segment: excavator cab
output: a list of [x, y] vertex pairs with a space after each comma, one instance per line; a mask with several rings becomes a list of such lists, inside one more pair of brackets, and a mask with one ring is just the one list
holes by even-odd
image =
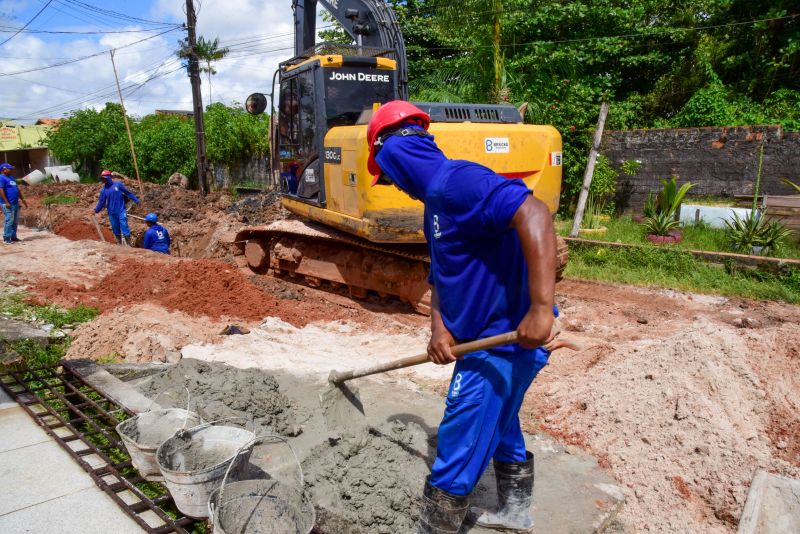
[[327, 200], [324, 179], [324, 163], [341, 163], [341, 149], [325, 149], [325, 135], [334, 127], [356, 125], [365, 112], [371, 110], [374, 103], [383, 103], [393, 100], [397, 92], [396, 62], [388, 58], [371, 55], [362, 48], [350, 50], [340, 45], [331, 51], [323, 44], [306, 53], [281, 64], [279, 74], [280, 87], [277, 114], [277, 142], [273, 148], [273, 160], [280, 173], [280, 181], [283, 194], [293, 199], [324, 208]]

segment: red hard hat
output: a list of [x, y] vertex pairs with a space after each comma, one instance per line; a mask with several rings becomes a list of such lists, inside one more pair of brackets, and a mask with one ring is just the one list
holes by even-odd
[[375, 142], [379, 134], [387, 129], [398, 128], [407, 122], [417, 122], [427, 131], [430, 123], [430, 116], [422, 110], [409, 102], [401, 100], [396, 100], [386, 103], [374, 112], [368, 125], [367, 134], [369, 148], [368, 169], [371, 174], [377, 178], [381, 171], [375, 160]]
[[101, 176], [112, 176], [112, 172], [108, 170], [104, 170], [101, 172]]

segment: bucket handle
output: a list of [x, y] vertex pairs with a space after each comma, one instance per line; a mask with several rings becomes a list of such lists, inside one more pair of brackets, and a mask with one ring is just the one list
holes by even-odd
[[[149, 406], [147, 411], [152, 411], [152, 408], [158, 398], [159, 398], [163, 395], [169, 396], [173, 388], [169, 387], [164, 389], [155, 396], [152, 400]], [[184, 385], [183, 387], [186, 393], [187, 402], [186, 409], [187, 414], [184, 423], [184, 429], [188, 418], [188, 414], [190, 410], [191, 394], [187, 387]]]
[[[219, 489], [218, 504], [223, 502], [224, 489], [226, 485], [229, 474], [239, 455], [249, 448], [253, 446], [258, 442], [267, 438], [276, 439], [284, 443], [289, 449], [297, 465], [300, 483], [300, 491], [305, 494], [304, 476], [301, 463], [294, 449], [286, 438], [275, 434], [268, 433], [257, 436], [246, 443], [239, 448], [233, 458], [226, 471]], [[213, 518], [214, 508], [213, 503], [209, 502], [210, 511]]]
[[[242, 420], [253, 425], [249, 431], [253, 432], [255, 429], [255, 423], [252, 417], [236, 416], [231, 416], [210, 421], [202, 422], [200, 424], [190, 428], [189, 431], [207, 427], [221, 422], [233, 420]], [[245, 423], [245, 430], [248, 430], [247, 425]], [[202, 421], [202, 415], [201, 418]]]

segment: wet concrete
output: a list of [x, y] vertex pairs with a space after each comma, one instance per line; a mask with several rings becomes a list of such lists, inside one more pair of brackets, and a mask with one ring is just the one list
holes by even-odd
[[[412, 532], [417, 518], [423, 484], [435, 455], [436, 429], [444, 408], [444, 400], [393, 381], [365, 379], [356, 381], [365, 413], [363, 422], [368, 432], [350, 432], [345, 428], [328, 426], [320, 406], [319, 394], [326, 390], [327, 383], [284, 373], [275, 373], [266, 391], [268, 395], [278, 392], [286, 398], [285, 407], [303, 432], [288, 439], [302, 462], [308, 492], [316, 508], [317, 526], [327, 533], [383, 533]], [[525, 436], [529, 447], [535, 456], [536, 479], [532, 511], [536, 522], [536, 532], [561, 533], [566, 534], [603, 531], [613, 519], [624, 500], [622, 493], [610, 476], [599, 468], [594, 458], [572, 449], [568, 450], [545, 436]], [[496, 501], [493, 473], [490, 466], [472, 496], [473, 504], [490, 508]], [[235, 395], [251, 399], [258, 397], [263, 378], [248, 375], [258, 371], [247, 370], [245, 376], [250, 376], [250, 391], [243, 381], [235, 391], [227, 390], [226, 402], [236, 403]], [[488, 533], [485, 529], [464, 527], [463, 532]]]

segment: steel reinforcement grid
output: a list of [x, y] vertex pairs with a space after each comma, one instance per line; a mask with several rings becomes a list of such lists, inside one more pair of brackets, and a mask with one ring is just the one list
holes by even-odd
[[186, 517], [179, 512], [166, 488], [158, 483], [145, 480], [132, 465], [126, 449], [115, 430], [116, 425], [134, 414], [84, 382], [80, 377], [57, 365], [53, 366], [31, 368], [21, 363], [5, 368], [0, 367], [0, 386], [51, 436], [55, 439], [92, 478], [98, 486], [106, 493], [147, 532], [159, 534], [174, 533], [185, 534], [206, 532], [205, 522]]

